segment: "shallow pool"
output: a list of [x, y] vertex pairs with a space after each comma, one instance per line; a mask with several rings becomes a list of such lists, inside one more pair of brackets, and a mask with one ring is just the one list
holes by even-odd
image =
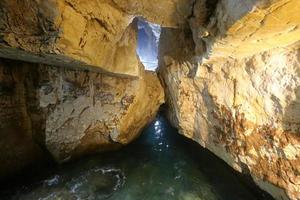
[[141, 137], [135, 142], [127, 147], [115, 152], [111, 152], [93, 156], [61, 166], [52, 166], [48, 169], [44, 169], [42, 173], [37, 172], [27, 177], [25, 181], [20, 180], [21, 184], [1, 190], [0, 195], [0, 199], [10, 199], [33, 200], [37, 199], [44, 200], [60, 199], [65, 200], [80, 200], [78, 199], [91, 200], [105, 199], [114, 200], [174, 200], [178, 199], [183, 200], [265, 200], [272, 199], [265, 193], [261, 191], [252, 183], [247, 178], [243, 177], [236, 173], [222, 161], [203, 148], [199, 145], [179, 135], [176, 130], [172, 128], [164, 117], [158, 116], [143, 132]]

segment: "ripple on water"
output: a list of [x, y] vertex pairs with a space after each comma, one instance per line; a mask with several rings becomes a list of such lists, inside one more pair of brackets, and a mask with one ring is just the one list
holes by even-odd
[[68, 174], [62, 175], [55, 175], [52, 177], [41, 182], [37, 183], [30, 187], [27, 187], [26, 190], [18, 191], [16, 195], [11, 199], [34, 200], [32, 199], [47, 200], [59, 199], [66, 200], [90, 200], [105, 199], [111, 196], [115, 192], [122, 188], [125, 182], [125, 176], [123, 172], [119, 169], [109, 168], [95, 168], [86, 171], [80, 172], [77, 176], [69, 177], [68, 178]]
[[[237, 174], [222, 161], [217, 158], [194, 143], [179, 135], [175, 129], [173, 129], [163, 117], [158, 117], [149, 127], [144, 130], [142, 136], [135, 142], [119, 151], [105, 153], [85, 158], [62, 166], [58, 166], [48, 169], [50, 171], [42, 171], [42, 175], [33, 174], [34, 179], [19, 185], [14, 188], [4, 192], [0, 191], [0, 199], [11, 200], [269, 200], [273, 199], [258, 191], [253, 185], [249, 184]], [[37, 179], [42, 181], [33, 181]]]

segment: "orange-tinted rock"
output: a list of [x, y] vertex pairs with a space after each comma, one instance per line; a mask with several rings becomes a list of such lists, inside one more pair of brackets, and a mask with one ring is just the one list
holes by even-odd
[[83, 0], [50, 0], [36, 1], [32, 0], [26, 1], [4, 0], [0, 2], [0, 57], [12, 59], [46, 64], [64, 67], [83, 68], [100, 72], [112, 73], [121, 76], [127, 76], [138, 77], [139, 73], [138, 60], [136, 56], [135, 32], [130, 25], [136, 16], [142, 16], [153, 22], [163, 25], [175, 27], [182, 26], [185, 22], [191, 12], [192, 5], [189, 0], [171, 1], [172, 0], [159, 1], [155, 0], [147, 1], [93, 0], [89, 1]]
[[141, 77], [137, 79], [123, 78], [79, 70], [71, 70], [67, 68], [61, 68], [13, 61], [1, 60], [1, 72], [0, 81], [2, 109], [1, 114], [1, 138], [0, 148], [2, 163], [0, 170], [1, 176], [9, 171], [14, 172], [37, 159], [37, 155], [43, 154], [38, 145], [50, 153], [57, 162], [64, 162], [88, 154], [119, 148], [133, 141], [139, 134], [142, 128], [154, 118], [160, 106], [164, 101], [164, 93], [159, 81], [154, 73], [141, 71]]
[[[299, 168], [300, 162], [300, 133], [299, 118], [300, 108], [299, 95], [300, 89], [299, 60], [300, 46], [296, 39], [292, 45], [279, 48], [275, 45], [271, 50], [243, 58], [235, 59], [225, 56], [218, 60], [214, 60], [219, 54], [215, 55], [213, 50], [210, 57], [202, 63], [196, 63], [201, 56], [195, 47], [195, 36], [191, 37], [187, 30], [163, 29], [160, 50], [160, 75], [164, 83], [168, 108], [168, 116], [173, 125], [179, 129], [180, 133], [194, 140], [217, 155], [238, 171], [250, 174], [258, 185], [277, 199], [289, 199], [298, 200], [300, 196]], [[215, 37], [215, 44], [222, 41]], [[225, 47], [223, 53], [229, 53]], [[239, 37], [237, 33], [237, 41]]]

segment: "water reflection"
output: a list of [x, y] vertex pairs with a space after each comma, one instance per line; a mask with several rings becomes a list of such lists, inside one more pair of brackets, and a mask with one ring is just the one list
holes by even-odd
[[125, 182], [125, 176], [120, 169], [108, 168], [96, 168], [83, 171], [76, 171], [79, 173], [67, 172], [61, 174], [57, 174], [45, 180], [23, 188], [10, 198], [14, 199], [31, 200], [38, 199], [44, 200], [53, 199], [95, 199], [106, 199], [113, 195], [117, 191], [122, 188]]
[[207, 151], [201, 148], [196, 144], [179, 135], [168, 123], [162, 116], [159, 116], [149, 127], [145, 129], [141, 138], [132, 144], [118, 152], [112, 152], [90, 157], [76, 162], [46, 170], [40, 175], [28, 176], [31, 177], [38, 177], [32, 180], [28, 179], [27, 183], [12, 189], [10, 187], [5, 191], [0, 192], [0, 199], [27, 200], [52, 200], [56, 199], [71, 200], [100, 200], [104, 199], [115, 200], [226, 200], [269, 200], [271, 198], [231, 170], [228, 166]]
[[[161, 119], [157, 118], [155, 122], [154, 120], [154, 130], [149, 130], [155, 134], [149, 134], [151, 143], [153, 145], [152, 149], [155, 151], [160, 152], [164, 151], [165, 149], [169, 147], [169, 146], [168, 142], [164, 136], [165, 130], [164, 131], [163, 121], [162, 123]], [[151, 127], [148, 128], [151, 129]], [[151, 137], [152, 135], [153, 137], [153, 138]]]

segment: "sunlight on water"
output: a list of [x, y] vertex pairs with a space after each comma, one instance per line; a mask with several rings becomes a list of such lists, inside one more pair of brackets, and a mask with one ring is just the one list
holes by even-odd
[[149, 127], [144, 130], [142, 135], [137, 141], [125, 148], [117, 152], [111, 152], [86, 158], [72, 163], [61, 166], [56, 166], [43, 171], [41, 175], [35, 174], [29, 176], [27, 183], [11, 188], [10, 187], [0, 193], [0, 199], [11, 200], [99, 200], [105, 199], [114, 200], [233, 200], [266, 200], [271, 199], [252, 185], [235, 173], [226, 165], [207, 151], [201, 148], [196, 144], [179, 135], [175, 129], [171, 128], [167, 121], [163, 117], [159, 116]]

